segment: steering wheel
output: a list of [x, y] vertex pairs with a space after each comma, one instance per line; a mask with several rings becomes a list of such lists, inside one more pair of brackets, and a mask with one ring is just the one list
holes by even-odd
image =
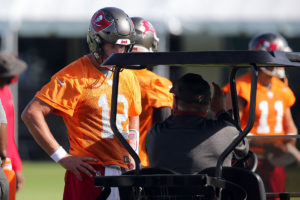
[[249, 150], [247, 155], [244, 158], [240, 159], [233, 158], [232, 161], [232, 166], [234, 167], [238, 167], [248, 169], [252, 171], [253, 172], [255, 172], [257, 168], [258, 162], [258, 160], [256, 154], [250, 150]]

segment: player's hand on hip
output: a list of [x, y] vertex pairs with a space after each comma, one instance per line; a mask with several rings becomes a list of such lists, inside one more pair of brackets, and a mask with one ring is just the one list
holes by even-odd
[[134, 170], [136, 168], [136, 164], [133, 158], [130, 156], [130, 161], [129, 165], [130, 165], [129, 169], [132, 170]]
[[84, 157], [74, 156], [70, 154], [69, 154], [63, 158], [59, 161], [60, 165], [64, 167], [65, 169], [69, 170], [75, 174], [80, 181], [82, 180], [80, 173], [81, 172], [85, 173], [87, 176], [91, 177], [93, 176], [92, 173], [96, 173], [96, 170], [88, 163], [86, 162], [89, 161], [96, 162], [97, 160], [97, 159], [90, 157]]

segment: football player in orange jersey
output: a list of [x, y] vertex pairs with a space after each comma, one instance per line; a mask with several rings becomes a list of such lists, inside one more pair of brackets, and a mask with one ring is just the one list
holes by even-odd
[[[120, 175], [122, 168], [128, 169], [132, 167], [130, 161], [128, 152], [114, 135], [110, 126], [110, 114], [112, 91], [113, 66], [109, 67], [100, 66], [102, 62], [113, 53], [123, 53], [131, 50], [135, 35], [133, 23], [126, 13], [120, 9], [113, 7], [107, 7], [99, 10], [92, 16], [87, 36], [87, 41], [89, 45], [90, 53], [73, 62], [56, 73], [46, 85], [38, 92], [22, 113], [22, 118], [37, 143], [57, 162], [66, 169], [64, 194], [63, 199], [81, 200], [86, 199], [95, 199], [102, 193], [102, 188], [94, 188], [94, 177], [104, 175]], [[139, 115], [141, 111], [141, 100], [139, 83], [131, 70], [122, 70], [119, 79], [117, 117], [116, 123], [118, 128], [128, 140], [129, 129], [139, 130]], [[64, 150], [55, 139], [44, 117], [51, 113], [62, 116], [66, 125], [70, 145], [69, 154]], [[112, 188], [108, 199], [119, 199], [118, 188]]]
[[[149, 166], [149, 161], [145, 149], [145, 138], [148, 131], [156, 122], [161, 122], [171, 115], [171, 110], [173, 102], [173, 95], [169, 91], [172, 86], [172, 82], [167, 79], [156, 74], [148, 69], [141, 70], [133, 70], [139, 82], [141, 88], [142, 106], [142, 112], [140, 116], [140, 134], [139, 155], [141, 162], [142, 166]], [[154, 28], [150, 22], [140, 17], [132, 17], [136, 33], [135, 45], [133, 47], [133, 52], [157, 52], [159, 39]]]
[[[290, 108], [295, 102], [295, 97], [292, 91], [287, 85], [287, 84], [280, 80], [285, 78], [284, 68], [276, 67], [261, 67], [258, 71], [258, 78], [256, 102], [255, 119], [253, 127], [249, 134], [262, 136], [271, 135], [297, 135], [297, 129], [293, 120]], [[257, 170], [264, 182], [265, 186], [267, 192], [284, 192], [286, 175], [284, 167], [272, 165], [268, 158], [272, 154], [284, 154], [287, 150], [287, 144], [295, 145], [295, 140], [291, 139], [272, 140], [268, 139], [250, 139], [250, 146], [254, 152], [258, 155], [259, 163]], [[249, 44], [249, 50], [278, 51], [291, 51], [286, 41], [281, 35], [273, 33], [264, 33], [253, 38]], [[248, 121], [251, 83], [251, 74], [248, 73], [236, 79], [236, 87], [238, 95], [238, 99], [242, 129], [246, 126]], [[224, 92], [230, 93], [229, 83], [223, 88]]]

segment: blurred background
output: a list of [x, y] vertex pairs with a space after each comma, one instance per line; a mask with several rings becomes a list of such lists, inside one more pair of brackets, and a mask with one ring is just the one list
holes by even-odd
[[[199, 51], [222, 50], [247, 50], [249, 39], [260, 33], [267, 32], [278, 32], [286, 38], [291, 48], [295, 51], [300, 51], [300, 0], [253, 0], [249, 1], [237, 0], [123, 0], [0, 0], [0, 50], [9, 50], [15, 53], [28, 64], [28, 69], [20, 78], [18, 83], [12, 86], [13, 93], [15, 98], [16, 118], [16, 136], [20, 155], [23, 161], [44, 160], [50, 160], [49, 156], [34, 142], [20, 118], [20, 114], [28, 102], [32, 99], [34, 95], [50, 78], [57, 71], [69, 63], [83, 55], [88, 53], [88, 48], [86, 42], [86, 35], [90, 19], [94, 12], [103, 7], [112, 6], [121, 8], [131, 17], [137, 16], [142, 17], [152, 22], [160, 39], [159, 51]], [[166, 66], [159, 66], [154, 68], [155, 72], [174, 81], [182, 74], [191, 71], [201, 74], [210, 82], [214, 81], [223, 86], [228, 80], [230, 68], [211, 67], [189, 68]], [[47, 120], [57, 140], [67, 149], [68, 145], [65, 127], [58, 116], [49, 116]], [[286, 68], [290, 87], [294, 91], [296, 99], [300, 99], [299, 69]], [[300, 101], [296, 101], [296, 103], [292, 108], [292, 112], [296, 125], [300, 131]]]

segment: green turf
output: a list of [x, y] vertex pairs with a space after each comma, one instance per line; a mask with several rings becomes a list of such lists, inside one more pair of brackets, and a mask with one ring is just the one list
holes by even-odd
[[16, 195], [16, 200], [57, 200], [62, 199], [63, 193], [64, 181], [64, 177], [65, 169], [60, 166], [60, 165], [53, 162], [23, 162], [23, 173], [25, 181], [24, 182], [24, 186], [22, 190]]
[[[287, 178], [286, 181], [286, 191], [289, 192], [300, 192], [300, 170], [299, 166], [295, 165], [288, 166], [286, 169]], [[293, 197], [295, 198], [291, 198], [291, 200], [300, 200], [300, 197]]]

